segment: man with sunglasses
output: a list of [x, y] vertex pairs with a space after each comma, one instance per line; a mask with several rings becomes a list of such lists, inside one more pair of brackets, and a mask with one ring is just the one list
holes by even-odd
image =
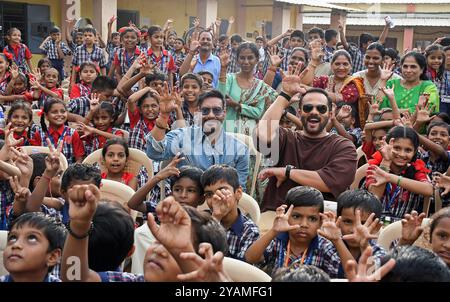
[[[326, 126], [331, 116], [332, 102], [325, 90], [315, 88], [307, 91], [300, 86], [301, 80], [301, 63], [295, 69], [291, 68], [287, 76], [282, 79], [282, 91], [276, 100], [269, 108], [261, 119], [257, 129], [257, 138], [254, 142], [260, 152], [269, 157], [274, 167], [261, 172], [260, 179], [270, 178], [268, 185], [263, 197], [262, 210], [274, 210], [283, 204], [287, 191], [292, 188], [299, 185], [314, 187], [324, 194], [325, 199], [332, 200], [349, 187], [354, 178], [356, 170], [356, 151], [352, 142], [335, 134], [329, 134], [326, 130]], [[300, 93], [299, 108], [298, 112], [303, 126], [303, 132], [297, 132], [280, 127], [279, 122], [284, 110], [293, 103], [293, 96]]]
[[239, 178], [239, 182], [242, 188], [246, 188], [246, 184], [249, 166], [249, 151], [246, 145], [242, 143], [232, 135], [225, 132], [223, 124], [226, 115], [225, 104], [225, 100], [222, 94], [215, 89], [200, 96], [198, 102], [200, 117], [196, 116], [197, 124], [189, 127], [180, 128], [170, 131], [166, 134], [166, 131], [169, 127], [167, 122], [171, 113], [175, 108], [175, 95], [162, 95], [159, 100], [160, 108], [160, 114], [155, 122], [155, 126], [150, 133], [146, 135], [147, 151], [148, 157], [156, 161], [161, 161], [173, 158], [179, 152], [184, 159], [179, 165], [191, 165], [205, 170], [211, 166], [217, 164], [225, 164], [235, 168], [238, 172]]

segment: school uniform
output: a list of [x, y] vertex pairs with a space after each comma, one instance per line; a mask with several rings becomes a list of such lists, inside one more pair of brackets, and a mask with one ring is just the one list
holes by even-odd
[[[58, 72], [62, 81], [65, 77], [64, 68], [64, 59], [59, 57], [58, 51], [56, 43], [53, 39], [51, 39], [44, 43], [43, 47], [43, 51], [44, 53], [52, 63], [52, 67], [56, 69]], [[67, 56], [72, 54], [71, 50], [70, 49], [66, 44], [65, 42], [61, 41], [60, 44], [60, 48], [64, 55]]]
[[72, 89], [69, 94], [70, 99], [74, 99], [82, 97], [86, 97], [89, 98], [91, 94], [92, 86], [91, 84], [84, 83], [82, 80], [81, 82], [72, 87]]
[[[90, 154], [94, 152], [96, 150], [103, 148], [107, 140], [107, 138], [103, 136], [95, 134], [87, 136], [83, 140], [86, 154]], [[110, 133], [114, 135], [123, 137], [125, 135], [124, 134], [121, 130], [116, 128], [111, 127], [104, 132], [106, 132]]]
[[249, 218], [243, 215], [238, 208], [238, 217], [231, 227], [226, 231], [228, 246], [229, 257], [237, 259], [245, 262], [245, 254], [247, 250], [259, 237], [259, 230], [255, 223]]
[[152, 64], [156, 64], [156, 68], [158, 68], [160, 72], [166, 74], [168, 76], [169, 72], [176, 73], [177, 69], [174, 60], [172, 56], [167, 50], [163, 50], [160, 52], [160, 56], [158, 57], [154, 54], [153, 49], [149, 48], [147, 54], [149, 60]]
[[141, 50], [137, 47], [136, 47], [133, 54], [130, 56], [126, 50], [125, 48], [120, 48], [115, 51], [114, 56], [114, 65], [120, 72], [122, 76], [126, 74], [131, 66], [134, 62], [140, 55], [141, 54]]
[[[40, 90], [39, 97], [37, 102], [36, 109], [38, 109], [43, 108], [45, 103], [51, 98], [51, 96], [41, 91]], [[50, 89], [50, 90], [55, 93], [58, 94], [58, 98], [62, 100], [64, 100], [64, 96], [63, 95], [64, 93], [62, 89], [60, 88], [54, 87]]]
[[22, 73], [26, 74], [30, 72], [29, 68], [27, 64], [27, 60], [31, 60], [32, 56], [32, 54], [28, 47], [24, 44], [22, 43], [18, 43], [20, 44], [14, 45], [10, 44], [5, 47], [4, 50], [13, 55], [13, 61], [17, 66]]

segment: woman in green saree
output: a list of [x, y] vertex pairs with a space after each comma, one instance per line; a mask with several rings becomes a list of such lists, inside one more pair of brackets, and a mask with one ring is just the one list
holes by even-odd
[[[402, 79], [392, 79], [387, 82], [386, 86], [390, 88], [394, 88], [395, 97], [398, 108], [408, 110], [412, 113], [416, 111], [416, 106], [419, 102], [419, 98], [423, 95], [427, 95], [428, 102], [433, 108], [433, 112], [439, 112], [439, 94], [437, 88], [434, 83], [427, 78], [426, 73], [427, 64], [425, 56], [417, 52], [409, 52], [401, 60]], [[385, 97], [379, 108], [383, 108], [390, 107], [389, 100]]]
[[239, 46], [237, 53], [238, 63], [241, 67], [241, 71], [237, 73], [227, 74], [226, 72], [229, 61], [229, 55], [225, 53], [220, 57], [221, 61], [221, 71], [219, 81], [218, 89], [227, 99], [225, 126], [225, 131], [230, 132], [252, 135], [253, 131], [268, 105], [270, 105], [277, 97], [277, 92], [261, 80], [257, 79], [254, 75], [255, 67], [259, 60], [259, 51], [254, 43], [245, 42]]

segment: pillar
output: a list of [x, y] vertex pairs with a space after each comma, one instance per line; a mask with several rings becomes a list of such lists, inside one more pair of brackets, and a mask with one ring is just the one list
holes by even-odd
[[413, 48], [414, 30], [412, 27], [409, 27], [404, 29], [403, 46], [403, 50], [405, 53], [405, 50], [412, 50]]
[[198, 0], [197, 5], [197, 16], [200, 20], [200, 26], [204, 27], [205, 28], [209, 27], [212, 23], [216, 21], [217, 15], [218, 5], [218, 1], [216, 0]]
[[302, 5], [298, 5], [297, 8], [296, 21], [295, 25], [296, 23], [295, 29], [302, 30], [303, 30], [303, 20], [304, 6]]
[[235, 19], [236, 30], [235, 32], [239, 34], [243, 37], [245, 37], [246, 31], [246, 7], [245, 5], [246, 1], [244, 0], [236, 0], [236, 5], [237, 11]]
[[290, 27], [290, 13], [291, 15], [290, 7], [281, 3], [274, 3], [273, 11], [272, 16], [272, 36], [274, 37], [279, 35], [287, 31]]
[[[107, 34], [107, 24], [109, 20], [113, 15], [117, 16], [117, 0], [93, 0], [93, 5], [94, 17], [92, 21], [94, 26], [99, 34], [106, 40]], [[115, 26], [116, 22], [112, 25]], [[113, 29], [114, 31], [114, 26]]]

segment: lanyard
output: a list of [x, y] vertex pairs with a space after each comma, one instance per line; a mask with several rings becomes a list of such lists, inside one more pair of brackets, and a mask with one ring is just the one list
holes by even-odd
[[390, 183], [386, 185], [386, 197], [387, 203], [385, 209], [385, 210], [389, 212], [393, 204], [400, 193], [400, 186], [397, 186], [392, 195], [393, 196], [389, 196], [391, 195], [392, 186]]
[[55, 142], [52, 136], [53, 135], [49, 135], [51, 134], [47, 132], [47, 135], [49, 138], [54, 147], [57, 149], [60, 141], [63, 140], [67, 131], [67, 127], [65, 127], [63, 132], [61, 136], [59, 138], [57, 144], [55, 144]]
[[[287, 252], [285, 258], [284, 264], [283, 267], [287, 267], [288, 265], [291, 253], [290, 243], [290, 239], [287, 246]], [[303, 253], [300, 263], [300, 265], [303, 265], [306, 259], [305, 259], [308, 252], [308, 247]]]

